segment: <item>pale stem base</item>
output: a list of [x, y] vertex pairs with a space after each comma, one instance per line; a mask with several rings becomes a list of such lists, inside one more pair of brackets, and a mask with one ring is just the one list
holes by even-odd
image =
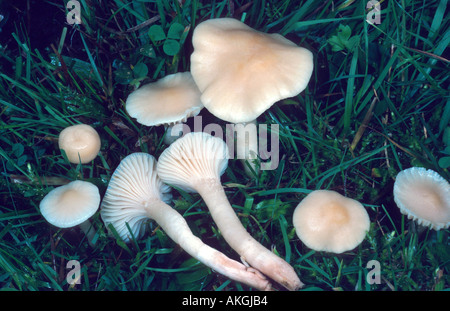
[[172, 143], [183, 135], [183, 131], [179, 128], [181, 127], [176, 127], [175, 125], [171, 125], [169, 126], [165, 126], [165, 133], [164, 137], [163, 142], [168, 145], [172, 144]]
[[222, 235], [227, 242], [240, 256], [254, 268], [260, 271], [289, 290], [296, 290], [303, 286], [303, 285], [292, 266], [281, 258], [262, 245], [249, 234], [243, 226], [229, 202], [219, 180], [215, 179], [202, 179], [195, 188], [202, 197], [209, 209], [212, 217], [219, 229]]
[[97, 241], [94, 242], [95, 234], [96, 236], [96, 231], [95, 229], [89, 220], [87, 220], [78, 225], [80, 226], [79, 227], [85, 234], [88, 242], [91, 247], [95, 247]]
[[259, 175], [260, 168], [258, 156], [258, 135], [257, 124], [256, 120], [255, 120], [237, 125], [242, 127], [236, 131], [236, 146], [238, 158], [240, 159], [244, 167], [245, 172], [249, 177], [253, 178]]
[[156, 201], [150, 203], [146, 209], [149, 218], [154, 219], [169, 237], [190, 255], [217, 272], [233, 280], [243, 283], [260, 290], [271, 290], [271, 285], [264, 275], [254, 269], [247, 267], [240, 263], [227, 257], [222, 253], [204, 243], [197, 237], [193, 234], [183, 216], [170, 206], [161, 201]]

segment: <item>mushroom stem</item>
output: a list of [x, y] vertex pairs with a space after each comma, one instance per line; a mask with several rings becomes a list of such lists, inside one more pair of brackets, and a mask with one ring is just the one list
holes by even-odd
[[244, 168], [246, 174], [250, 177], [256, 177], [259, 173], [258, 148], [258, 138], [257, 123], [255, 119], [251, 121], [246, 123], [236, 124], [236, 135], [237, 157], [242, 161]]
[[83, 231], [86, 236], [88, 242], [91, 247], [95, 247], [95, 246], [97, 243], [97, 241], [94, 242], [94, 238], [96, 234], [96, 230], [95, 229], [89, 220], [85, 220], [85, 221], [79, 224], [79, 228]]
[[171, 144], [177, 139], [183, 135], [183, 129], [182, 125], [178, 124], [173, 124], [175, 125], [169, 125], [165, 126], [165, 133], [164, 138], [163, 140], [165, 144], [169, 145]]
[[161, 227], [168, 236], [190, 255], [209, 267], [221, 274], [236, 281], [243, 283], [260, 290], [272, 290], [270, 282], [258, 271], [229, 258], [222, 253], [204, 243], [192, 233], [184, 217], [169, 205], [159, 200], [152, 200], [152, 202], [147, 202], [145, 208], [147, 216], [155, 220]]
[[229, 245], [247, 262], [253, 267], [263, 273], [289, 290], [296, 290], [300, 288], [304, 285], [300, 280], [292, 266], [284, 260], [269, 250], [252, 237], [245, 229], [234, 211], [227, 198], [224, 190], [219, 180], [213, 178], [209, 179], [201, 179], [198, 183], [202, 185], [195, 188], [203, 199], [208, 207], [212, 217], [219, 229], [222, 235]]

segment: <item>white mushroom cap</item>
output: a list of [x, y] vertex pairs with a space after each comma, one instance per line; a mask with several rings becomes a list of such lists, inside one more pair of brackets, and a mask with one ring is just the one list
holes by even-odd
[[230, 18], [219, 18], [205, 21], [199, 24], [194, 30], [193, 39], [194, 52], [191, 56], [191, 72], [202, 94], [201, 99], [205, 107], [218, 118], [233, 123], [245, 123], [255, 119], [279, 100], [297, 95], [305, 89], [310, 79], [313, 69], [313, 55], [309, 50], [299, 47], [294, 43], [278, 34], [268, 34], [257, 31], [237, 20]]
[[147, 126], [170, 125], [186, 121], [189, 117], [198, 115], [203, 107], [200, 97], [200, 93], [197, 86], [194, 81], [190, 72], [183, 72], [167, 76], [153, 83], [146, 84], [133, 92], [128, 96], [126, 103], [126, 109], [130, 116], [137, 119], [139, 123]]
[[100, 203], [100, 194], [97, 186], [89, 182], [77, 180], [51, 190], [40, 203], [40, 210], [44, 218], [51, 224], [60, 228], [67, 228], [79, 225], [96, 213]]
[[228, 150], [227, 146], [222, 139], [203, 132], [191, 132], [176, 141], [160, 155], [157, 166], [158, 174], [164, 181], [164, 182], [187, 192], [198, 192], [194, 189], [194, 185], [201, 179], [218, 179], [225, 171], [228, 164]]
[[435, 171], [419, 167], [411, 167], [398, 173], [394, 185], [394, 200], [402, 213], [408, 216], [408, 218], [417, 221], [420, 225], [427, 226], [433, 229], [438, 230], [450, 227], [450, 186], [448, 181], [447, 181]]
[[316, 190], [307, 195], [298, 205], [295, 210], [293, 216], [293, 223], [297, 234], [301, 241], [308, 247], [315, 250], [337, 253], [341, 253], [352, 249], [359, 245], [364, 239], [370, 227], [370, 219], [364, 207], [357, 201], [343, 196], [335, 191], [325, 190]]
[[102, 202], [100, 214], [103, 221], [107, 227], [111, 223], [114, 228], [122, 239], [127, 243], [130, 239], [130, 232], [127, 227], [127, 222], [133, 235], [137, 239], [145, 233], [145, 222], [148, 221], [149, 217], [145, 209], [152, 201], [159, 200], [165, 202], [169, 202], [171, 197], [170, 192], [170, 187], [164, 184], [157, 175], [156, 170], [156, 162], [153, 156], [146, 153], [133, 153], [124, 158], [117, 167], [112, 176]]
[[87, 163], [95, 159], [101, 147], [101, 142], [99, 134], [92, 126], [85, 124], [78, 124], [76, 125], [70, 126], [64, 129], [60, 132], [58, 142], [59, 148], [64, 150], [69, 161], [76, 164], [80, 163]]
[[[129, 230], [134, 237], [139, 238], [144, 231], [143, 222], [150, 218], [156, 221], [170, 238], [189, 254], [217, 272], [260, 289], [267, 290], [271, 288], [270, 284], [262, 274], [227, 257], [215, 249], [210, 247], [193, 234], [184, 217], [164, 201], [169, 201], [169, 186], [162, 183], [157, 174], [155, 168], [156, 162], [153, 156], [145, 153], [134, 153], [123, 159], [113, 174], [102, 204], [101, 217], [108, 227], [111, 223], [125, 242], [130, 240]], [[126, 227], [127, 222], [131, 230]]]

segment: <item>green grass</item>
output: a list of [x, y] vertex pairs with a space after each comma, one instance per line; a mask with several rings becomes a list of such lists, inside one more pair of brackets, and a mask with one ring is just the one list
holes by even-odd
[[[0, 150], [2, 175], [0, 181], [0, 285], [3, 290], [240, 290], [246, 287], [226, 279], [190, 258], [153, 224], [149, 234], [142, 239], [128, 244], [108, 235], [97, 213], [92, 220], [97, 230], [98, 246], [91, 248], [79, 230], [52, 228], [39, 213], [39, 201], [52, 189], [69, 180], [80, 179], [94, 182], [103, 194], [113, 171], [122, 157], [137, 151], [148, 152], [158, 157], [165, 148], [162, 127], [143, 127], [125, 113], [124, 105], [127, 95], [140, 85], [179, 71], [189, 70], [192, 31], [198, 23], [209, 18], [232, 16], [261, 31], [280, 33], [315, 53], [315, 69], [308, 88], [298, 96], [279, 102], [257, 120], [261, 123], [278, 124], [280, 128], [280, 162], [277, 169], [263, 172], [257, 179], [248, 179], [238, 161], [232, 160], [222, 179], [229, 198], [249, 232], [292, 264], [308, 290], [374, 291], [441, 290], [449, 288], [450, 254], [448, 230], [436, 231], [421, 228], [400, 214], [393, 201], [392, 188], [395, 177], [400, 170], [413, 166], [423, 166], [434, 170], [449, 180], [450, 120], [448, 45], [450, 40], [449, 20], [446, 16], [447, 1], [381, 1], [381, 24], [373, 25], [366, 23], [365, 1], [209, 1], [187, 0], [181, 7], [178, 1], [133, 1], [119, 0], [98, 2], [81, 0], [83, 25], [65, 24], [65, 4], [60, 0], [47, 1], [61, 19], [49, 44], [37, 48], [31, 32], [46, 30], [27, 26], [28, 11], [15, 20], [10, 34], [3, 30], [0, 51]], [[362, 202], [370, 215], [371, 229], [363, 243], [354, 250], [340, 255], [311, 251], [297, 238], [291, 221], [293, 210], [306, 194], [315, 189], [331, 189]], [[102, 154], [89, 164], [76, 166], [65, 161], [56, 144], [58, 134], [65, 126], [87, 122], [98, 130], [102, 138]], [[185, 216], [194, 233], [231, 257], [237, 257], [223, 240], [199, 196], [174, 191], [174, 206]], [[70, 287], [66, 281], [68, 260], [79, 260], [82, 274], [81, 284]], [[381, 284], [369, 284], [365, 278], [371, 270], [369, 260], [379, 260], [381, 270]]]

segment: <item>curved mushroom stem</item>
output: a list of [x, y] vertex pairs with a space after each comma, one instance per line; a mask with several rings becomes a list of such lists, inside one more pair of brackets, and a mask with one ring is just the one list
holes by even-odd
[[236, 136], [236, 140], [237, 158], [241, 160], [244, 166], [245, 173], [252, 178], [259, 175], [259, 171], [258, 148], [258, 135], [257, 124], [256, 120], [252, 120], [252, 121], [235, 125]]
[[243, 226], [229, 202], [220, 181], [215, 179], [202, 179], [198, 182], [202, 185], [195, 188], [203, 199], [208, 207], [212, 217], [221, 232], [222, 235], [229, 245], [247, 262], [254, 268], [260, 271], [289, 290], [296, 290], [300, 288], [304, 285], [300, 280], [292, 266], [284, 260], [263, 246], [250, 235]]
[[151, 202], [147, 202], [146, 207], [147, 216], [155, 220], [172, 240], [178, 244], [189, 254], [204, 264], [225, 276], [236, 281], [243, 283], [260, 290], [272, 290], [270, 282], [258, 271], [252, 268], [247, 267], [240, 263], [227, 257], [222, 253], [204, 243], [192, 233], [185, 219], [174, 208], [159, 200], [152, 200]]
[[165, 126], [165, 133], [163, 141], [165, 144], [169, 145], [179, 138], [184, 134], [184, 128], [185, 124], [181, 123], [177, 123], [177, 124]]
[[89, 220], [85, 220], [85, 221], [78, 225], [79, 227], [85, 234], [89, 244], [91, 247], [95, 247], [97, 241], [94, 242], [94, 238], [96, 234], [96, 231], [94, 227]]

